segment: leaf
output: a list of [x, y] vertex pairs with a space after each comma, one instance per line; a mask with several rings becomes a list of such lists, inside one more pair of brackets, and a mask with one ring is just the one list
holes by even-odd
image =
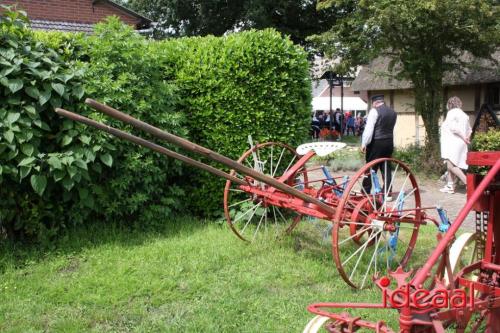
[[74, 184], [74, 181], [70, 178], [67, 177], [63, 179], [62, 184], [64, 188], [68, 191], [69, 191], [73, 188]]
[[63, 84], [59, 83], [52, 83], [51, 85], [54, 90], [61, 96], [63, 95], [65, 90], [65, 86]]
[[20, 180], [24, 179], [30, 172], [32, 168], [27, 166], [23, 166], [21, 167], [20, 168]]
[[89, 195], [89, 193], [88, 189], [84, 188], [80, 188], [82, 189], [79, 189], [79, 195], [81, 200], [82, 200], [86, 199]]
[[44, 105], [51, 97], [51, 91], [46, 89], [40, 93], [39, 100], [40, 105]]
[[62, 170], [56, 170], [54, 173], [54, 177], [53, 177], [56, 182], [57, 182], [64, 178], [66, 174], [66, 172]]
[[57, 157], [55, 156], [51, 156], [47, 161], [47, 162], [52, 168], [61, 170], [62, 168], [61, 160]]
[[31, 105], [26, 105], [28, 106], [24, 106], [24, 108], [28, 113], [32, 115], [36, 115], [36, 111], [35, 107], [34, 107]]
[[7, 122], [10, 124], [12, 124], [16, 122], [20, 117], [20, 113], [9, 113], [7, 117]]
[[82, 160], [75, 160], [74, 163], [76, 166], [82, 169], [87, 170], [87, 164]]
[[18, 91], [23, 88], [23, 81], [20, 79], [12, 79], [14, 80], [9, 80], [7, 85], [9, 89], [10, 89], [12, 93], [14, 93]]
[[112, 156], [109, 154], [102, 154], [104, 155], [100, 155], [100, 159], [106, 166], [111, 167], [113, 162]]
[[26, 166], [33, 163], [36, 159], [35, 157], [28, 157], [21, 160], [21, 162], [17, 165], [20, 166]]
[[21, 145], [21, 151], [22, 151], [24, 155], [28, 156], [32, 156], [32, 155], [34, 151], [34, 147], [33, 145], [29, 143], [26, 143]]
[[14, 134], [12, 130], [7, 130], [3, 135], [6, 140], [10, 143], [12, 143], [12, 142], [14, 138]]
[[61, 145], [64, 146], [65, 146], [71, 143], [73, 139], [71, 136], [65, 135], [62, 140]]
[[85, 135], [81, 135], [79, 138], [79, 140], [83, 143], [87, 145], [90, 143], [91, 139], [89, 136]]
[[83, 97], [84, 93], [84, 89], [82, 85], [77, 85], [73, 87], [73, 95], [79, 99], [81, 99]]
[[41, 196], [45, 190], [47, 184], [47, 180], [45, 176], [41, 175], [32, 175], [30, 179], [31, 185], [35, 192]]
[[35, 99], [39, 99], [40, 94], [39, 90], [35, 87], [26, 87], [25, 90], [26, 94], [31, 97]]

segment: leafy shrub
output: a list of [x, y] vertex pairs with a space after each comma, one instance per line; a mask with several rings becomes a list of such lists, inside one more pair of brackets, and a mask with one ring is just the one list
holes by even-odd
[[429, 175], [439, 175], [443, 173], [445, 169], [445, 165], [443, 163], [438, 151], [432, 150], [432, 148], [427, 146], [410, 145], [403, 148], [398, 148], [394, 150], [393, 158], [400, 160], [407, 164], [412, 172], [417, 172]]
[[[136, 134], [135, 130], [88, 108], [82, 102], [84, 97], [91, 97], [165, 130], [194, 141], [235, 159], [247, 148], [247, 135], [252, 134], [255, 141], [283, 141], [296, 146], [307, 135], [310, 101], [308, 70], [305, 52], [272, 30], [247, 32], [222, 38], [195, 38], [158, 42], [146, 40], [114, 17], [96, 26], [94, 35], [86, 36], [79, 34], [31, 32], [25, 15], [7, 10], [1, 19], [0, 76], [0, 234], [6, 231], [12, 237], [26, 236], [44, 241], [68, 225], [91, 219], [106, 222], [140, 222], [161, 221], [168, 214], [188, 203], [191, 212], [211, 213], [220, 212], [223, 181], [196, 170], [187, 169], [178, 162], [60, 117], [53, 112], [54, 107], [62, 107]], [[191, 194], [185, 198], [186, 187]]]
[[491, 129], [485, 133], [477, 133], [474, 137], [471, 146], [471, 151], [500, 151], [500, 129]]
[[[165, 54], [157, 47], [156, 42], [148, 41], [116, 18], [112, 17], [95, 26], [93, 35], [83, 41], [83, 52], [89, 63], [85, 76], [86, 81], [85, 86], [87, 96], [114, 107], [130, 115], [163, 129], [187, 137], [187, 131], [183, 125], [183, 115], [176, 106], [178, 101], [175, 84], [165, 75]], [[166, 158], [149, 150], [141, 148], [134, 144], [107, 136], [98, 131], [93, 130], [90, 135], [99, 137], [104, 136], [109, 144], [115, 148], [111, 153], [114, 163], [113, 168], [104, 171], [96, 181], [92, 193], [100, 204], [100, 211], [108, 221], [118, 220], [145, 223], [154, 220], [162, 220], [176, 207], [180, 208], [183, 192], [176, 183], [182, 172], [181, 163], [175, 160]], [[143, 132], [139, 132], [109, 117], [105, 117], [100, 113], [92, 112], [91, 116], [112, 126], [122, 128], [137, 135], [145, 136]]]
[[[165, 41], [160, 47], [170, 55], [171, 73], [179, 87], [182, 108], [186, 115], [191, 138], [195, 142], [236, 160], [248, 148], [247, 135], [252, 135], [254, 142], [279, 141], [295, 146], [302, 142], [307, 135], [309, 126], [311, 94], [306, 52], [272, 29], [261, 31], [249, 31], [222, 37], [199, 37]], [[218, 213], [222, 211], [222, 197], [224, 180], [196, 171], [190, 171], [193, 188], [193, 209], [204, 214]]]
[[[24, 234], [45, 238], [50, 236], [64, 223], [70, 203], [81, 207], [90, 204], [87, 183], [91, 176], [88, 165], [96, 160], [97, 155], [101, 153], [102, 147], [87, 135], [84, 128], [76, 126], [70, 121], [61, 119], [52, 110], [57, 107], [73, 107], [84, 95], [83, 80], [84, 68], [82, 64], [74, 61], [68, 62], [52, 49], [37, 41], [27, 26], [27, 19], [23, 12], [12, 12], [7, 9], [0, 18], [1, 35], [0, 40], [0, 131], [0, 230], [5, 230], [12, 236]], [[79, 190], [74, 189], [78, 183]]]
[[[491, 129], [487, 132], [483, 133], [476, 133], [472, 141], [471, 146], [471, 151], [500, 151], [500, 129]], [[472, 166], [468, 172], [473, 173], [485, 175], [488, 171], [489, 167]]]

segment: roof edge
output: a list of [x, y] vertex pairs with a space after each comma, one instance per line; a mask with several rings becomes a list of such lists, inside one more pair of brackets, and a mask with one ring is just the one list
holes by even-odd
[[119, 9], [141, 20], [140, 25], [142, 27], [148, 27], [152, 24], [152, 20], [139, 13], [128, 8], [111, 0], [93, 0], [91, 4], [96, 4], [102, 2], [102, 3], [106, 3]]

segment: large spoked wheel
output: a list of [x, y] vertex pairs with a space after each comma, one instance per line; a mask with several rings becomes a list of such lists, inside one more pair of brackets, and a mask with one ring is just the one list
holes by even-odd
[[[224, 211], [227, 222], [234, 233], [241, 239], [247, 241], [253, 241], [262, 235], [272, 233], [277, 236], [291, 232], [301, 219], [301, 215], [292, 210], [275, 206], [264, 196], [247, 192], [239, 185], [227, 180], [224, 192]], [[277, 179], [288, 171], [299, 158], [299, 156], [292, 147], [282, 143], [266, 142], [255, 146], [246, 152], [239, 158], [238, 162], [259, 172]], [[286, 184], [300, 190], [308, 183], [307, 170], [302, 168], [290, 177]], [[250, 187], [265, 191], [269, 186], [248, 176], [242, 176], [233, 170], [229, 173], [246, 181]]]
[[[481, 254], [480, 252], [482, 248], [481, 240], [476, 233], [466, 232], [458, 237], [453, 243], [449, 251], [450, 266], [454, 276], [462, 269], [478, 261]], [[477, 271], [467, 276], [469, 280], [477, 281], [479, 277]], [[444, 277], [444, 281], [447, 286], [450, 282], [447, 274], [445, 272]]]
[[304, 327], [303, 333], [310, 333], [327, 332], [326, 328], [325, 326], [332, 320], [328, 317], [322, 316], [321, 315], [317, 315], [309, 321], [305, 328]]
[[395, 159], [384, 158], [370, 162], [358, 171], [348, 184], [339, 204], [332, 231], [332, 248], [334, 261], [342, 278], [353, 288], [362, 288], [366, 287], [374, 274], [384, 275], [400, 266], [405, 267], [409, 260], [416, 242], [421, 220], [421, 203], [419, 190], [415, 178], [406, 165]]

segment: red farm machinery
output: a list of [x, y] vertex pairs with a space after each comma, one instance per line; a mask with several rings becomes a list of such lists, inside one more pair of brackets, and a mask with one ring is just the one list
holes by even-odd
[[[320, 142], [304, 144], [295, 149], [285, 144], [272, 142], [254, 144], [249, 138], [250, 148], [236, 161], [134, 118], [104, 104], [89, 99], [85, 102], [100, 112], [169, 143], [228, 167], [232, 171], [226, 172], [168, 149], [152, 142], [77, 114], [61, 109], [55, 110], [59, 115], [69, 118], [204, 170], [227, 180], [224, 190], [224, 214], [230, 229], [243, 241], [253, 241], [265, 235], [289, 233], [303, 220], [311, 219], [327, 221], [331, 237], [333, 258], [341, 277], [353, 288], [363, 288], [372, 284], [373, 279], [386, 298], [399, 304], [398, 293], [405, 289], [410, 296], [415, 292], [431, 299], [437, 290], [465, 290], [473, 288], [473, 306], [462, 309], [415, 308], [412, 302], [398, 308], [400, 315], [400, 332], [446, 332], [446, 326], [470, 327], [471, 317], [475, 315], [473, 332], [485, 321], [497, 328], [489, 332], [500, 332], [500, 315], [499, 258], [495, 257], [494, 236], [500, 237], [500, 193], [495, 191], [498, 186], [500, 162], [500, 153], [481, 153], [469, 155], [469, 164], [491, 167], [488, 173], [480, 182], [477, 177], [470, 181], [468, 202], [451, 225], [443, 210], [438, 208], [439, 221], [426, 213], [436, 206], [423, 207], [416, 179], [407, 166], [400, 161], [388, 158], [379, 159], [366, 164], [353, 175], [333, 176], [325, 166], [310, 166], [311, 157], [327, 155], [343, 148], [346, 144], [335, 142]], [[317, 315], [306, 328], [307, 333], [322, 330], [339, 333], [371, 331], [380, 332], [392, 332], [383, 321], [369, 322], [345, 313], [335, 314], [330, 309], [381, 308], [388, 304], [354, 303], [317, 303], [309, 306], [308, 310]], [[421, 225], [433, 223], [442, 233], [437, 247], [422, 268], [413, 275], [404, 270], [413, 252]], [[473, 208], [477, 210], [477, 232], [456, 238], [456, 233], [467, 214]], [[461, 268], [459, 259], [472, 242], [474, 247], [472, 264]]]

